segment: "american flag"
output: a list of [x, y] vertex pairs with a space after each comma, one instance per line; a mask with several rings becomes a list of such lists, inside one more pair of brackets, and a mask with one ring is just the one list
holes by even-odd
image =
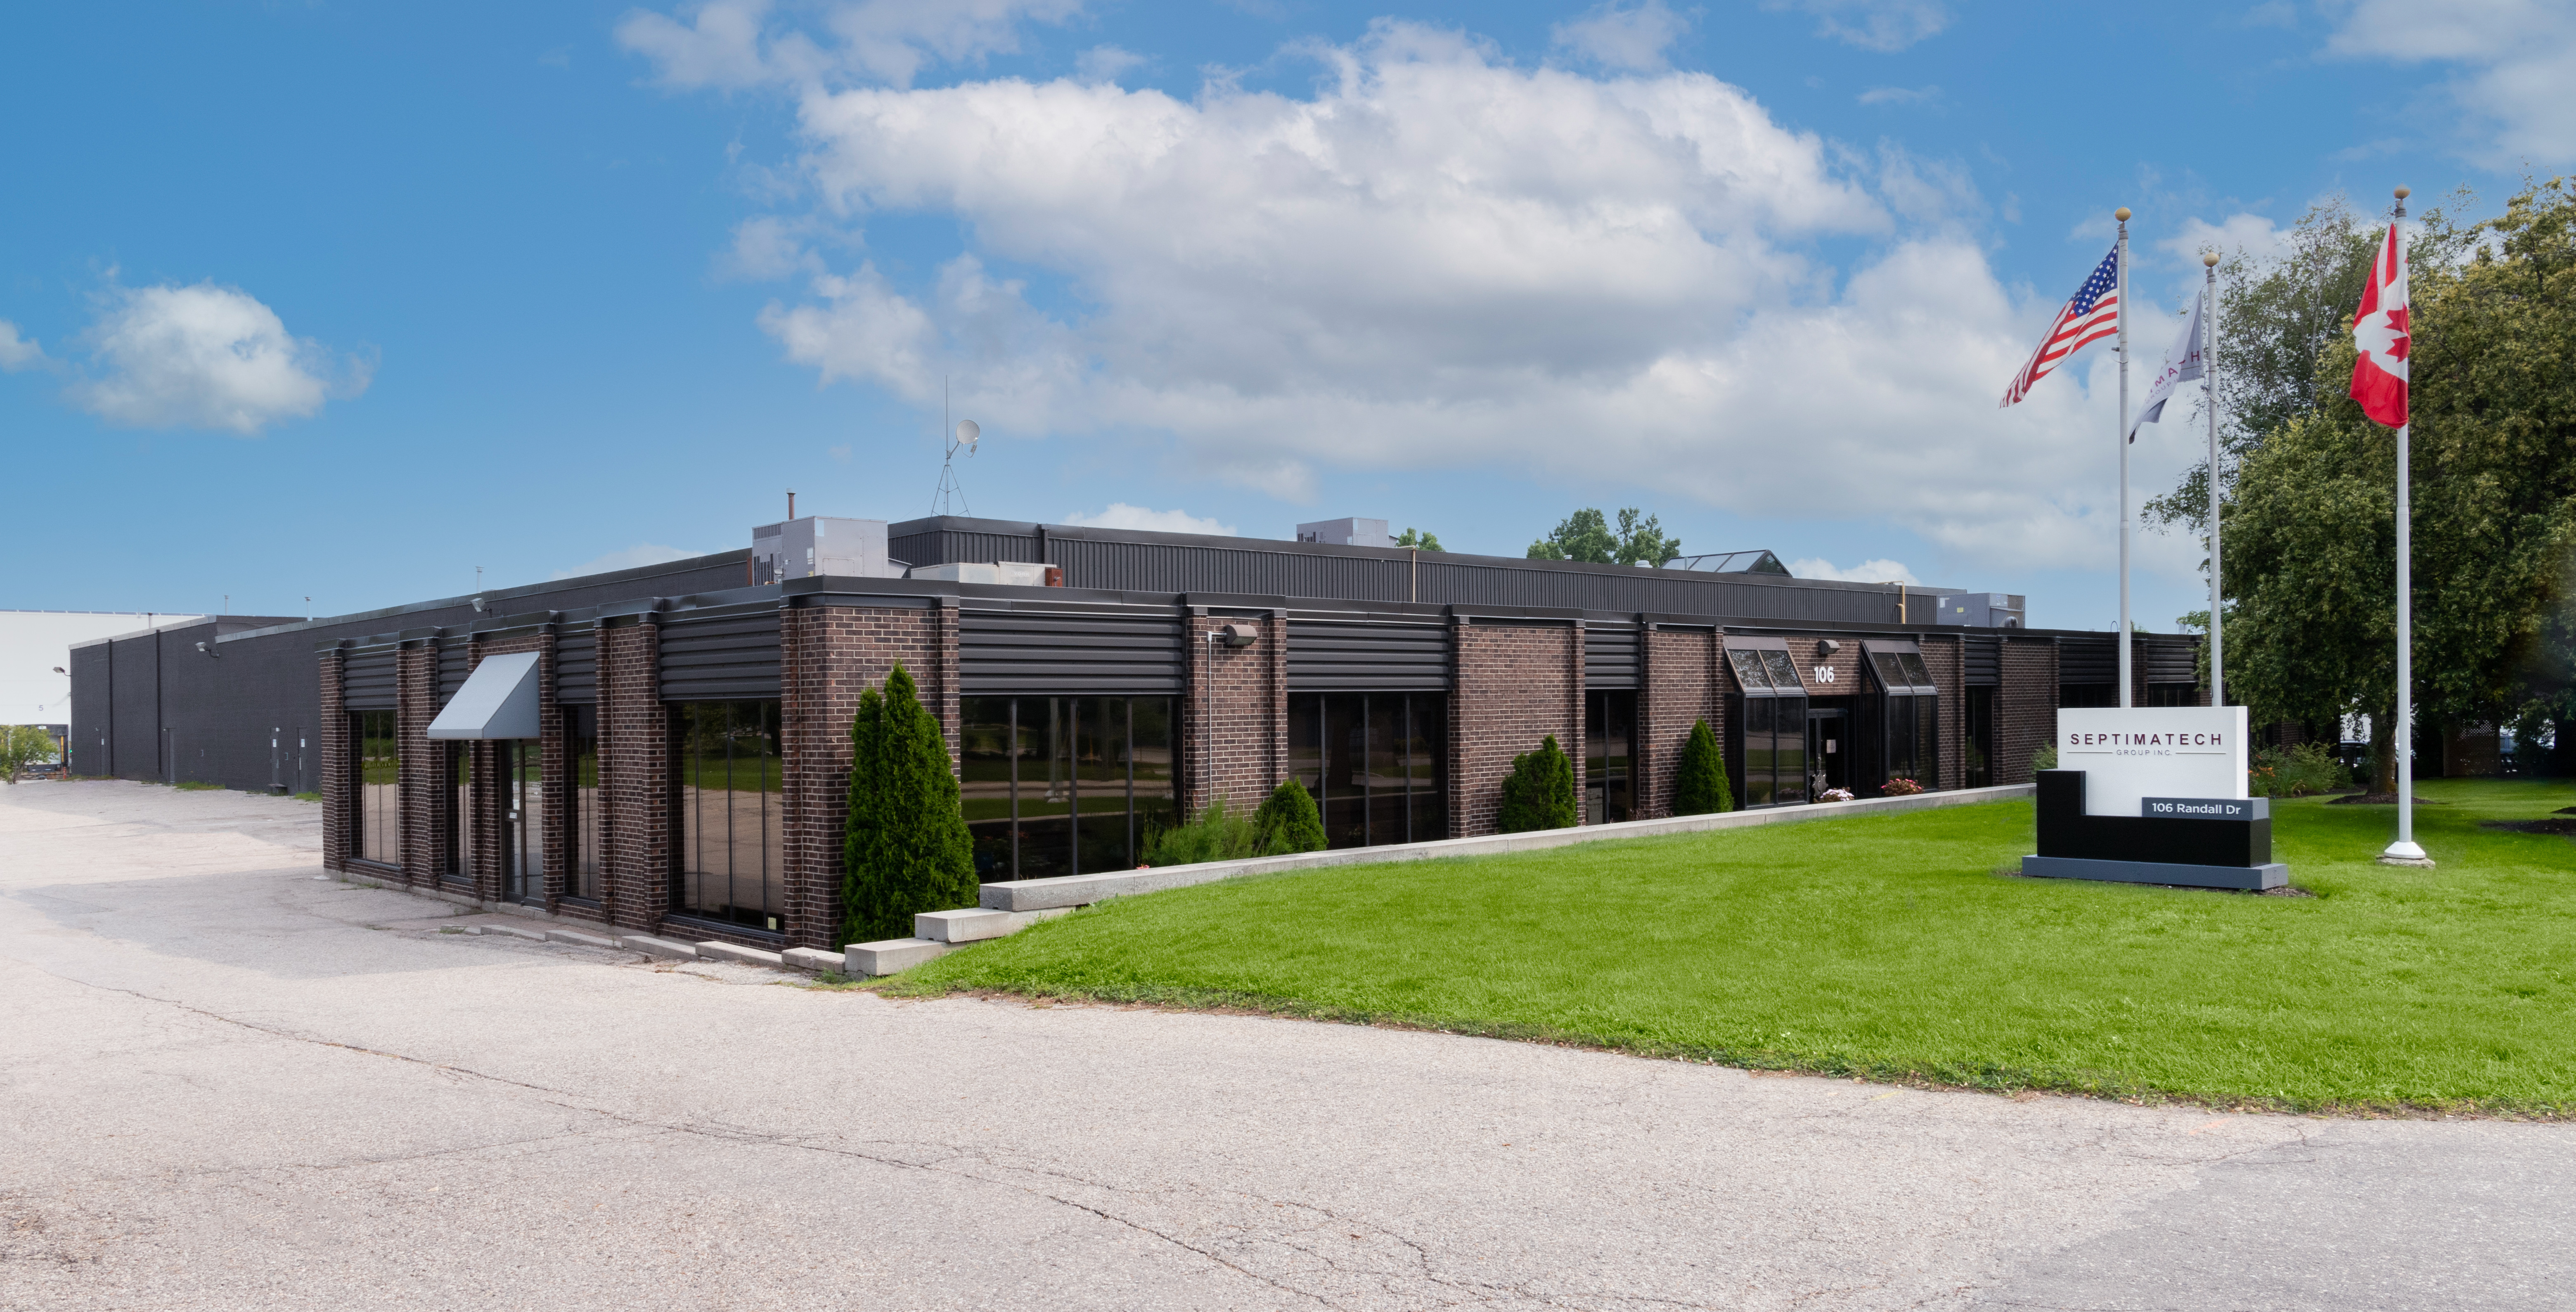
[[1998, 408], [2005, 408], [2025, 398], [2035, 384], [2083, 346], [2118, 332], [2118, 251], [2116, 246], [2061, 310], [2044, 340], [2011, 384]]

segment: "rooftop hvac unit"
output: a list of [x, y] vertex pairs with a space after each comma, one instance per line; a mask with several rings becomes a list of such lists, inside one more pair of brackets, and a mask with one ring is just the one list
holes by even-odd
[[1391, 548], [1396, 544], [1388, 532], [1388, 521], [1381, 519], [1346, 518], [1334, 520], [1299, 524], [1296, 529], [1296, 540], [1302, 543]]
[[1980, 593], [1939, 596], [1935, 624], [2017, 629], [2025, 626], [2026, 597], [2018, 594]]
[[889, 561], [887, 521], [839, 518], [809, 517], [754, 528], [751, 583], [757, 585], [815, 576], [860, 577], [901, 577], [904, 572]]
[[1061, 566], [1027, 562], [953, 562], [913, 567], [909, 572], [909, 578], [965, 583], [1031, 587], [1063, 586]]

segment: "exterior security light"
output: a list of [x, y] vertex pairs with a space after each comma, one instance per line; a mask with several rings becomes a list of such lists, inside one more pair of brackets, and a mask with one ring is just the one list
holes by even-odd
[[1829, 656], [1839, 651], [1840, 645], [1839, 641], [1830, 639], [1819, 640], [1817, 647], [1819, 656]]
[[1232, 648], [1240, 648], [1252, 646], [1258, 641], [1259, 634], [1256, 627], [1248, 624], [1228, 624], [1214, 636], [1221, 636], [1225, 646]]
[[471, 605], [478, 614], [486, 611], [486, 598], [480, 595], [471, 598]]
[[214, 655], [210, 642], [204, 641], [199, 641], [194, 644], [196, 649], [199, 653], [211, 656]]

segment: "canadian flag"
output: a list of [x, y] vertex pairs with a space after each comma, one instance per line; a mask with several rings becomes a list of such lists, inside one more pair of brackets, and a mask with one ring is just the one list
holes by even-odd
[[2398, 225], [2391, 223], [2352, 324], [2358, 353], [2349, 393], [2372, 420], [2393, 428], [2408, 423], [2408, 395], [2410, 336], [2407, 272]]

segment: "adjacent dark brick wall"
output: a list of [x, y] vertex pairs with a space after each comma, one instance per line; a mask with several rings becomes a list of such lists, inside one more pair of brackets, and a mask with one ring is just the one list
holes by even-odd
[[2001, 655], [2001, 681], [1996, 704], [1996, 785], [2029, 783], [2033, 780], [2032, 761], [2035, 752], [2054, 743], [2058, 686], [2057, 649], [2050, 640], [2005, 640]]
[[[1283, 611], [1262, 616], [1194, 614], [1184, 635], [1189, 645], [1190, 692], [1183, 702], [1182, 741], [1177, 745], [1184, 768], [1184, 806], [1192, 814], [1222, 795], [1232, 811], [1249, 814], [1287, 774], [1288, 688], [1286, 661], [1289, 628]], [[1225, 624], [1251, 624], [1259, 630], [1259, 640], [1251, 647], [1235, 648], [1209, 643], [1204, 634]]]
[[1927, 637], [1918, 644], [1938, 692], [1937, 712], [1938, 724], [1937, 781], [1921, 781], [1941, 789], [1956, 789], [1966, 786], [1964, 715], [1965, 689], [1963, 655], [1960, 637], [1954, 635]]
[[1695, 722], [1705, 718], [1723, 743], [1723, 701], [1716, 669], [1723, 648], [1715, 630], [1655, 630], [1644, 634], [1637, 739], [1638, 818], [1670, 816], [1680, 757]]
[[840, 949], [842, 855], [852, 754], [850, 730], [862, 692], [882, 685], [898, 660], [913, 677], [924, 705], [939, 718], [955, 770], [960, 749], [955, 608], [907, 609], [812, 607], [788, 611], [782, 622], [782, 711], [785, 737], [784, 858], [786, 866], [785, 932], [790, 946]]
[[668, 723], [659, 694], [657, 627], [640, 622], [601, 629], [599, 716], [601, 727], [602, 883], [611, 923], [643, 933], [656, 930], [668, 905], [668, 877], [672, 828]]
[[1452, 836], [1464, 837], [1495, 833], [1502, 781], [1509, 775], [1513, 756], [1536, 749], [1544, 735], [1553, 733], [1572, 758], [1578, 799], [1584, 786], [1584, 692], [1582, 630], [1573, 623], [1554, 626], [1478, 625], [1459, 623], [1454, 632], [1457, 683], [1449, 718]]
[[316, 785], [323, 799], [323, 852], [325, 869], [344, 872], [348, 869], [347, 856], [352, 849], [350, 744], [343, 692], [345, 652], [336, 649], [319, 653], [319, 722], [315, 729], [319, 762]]

